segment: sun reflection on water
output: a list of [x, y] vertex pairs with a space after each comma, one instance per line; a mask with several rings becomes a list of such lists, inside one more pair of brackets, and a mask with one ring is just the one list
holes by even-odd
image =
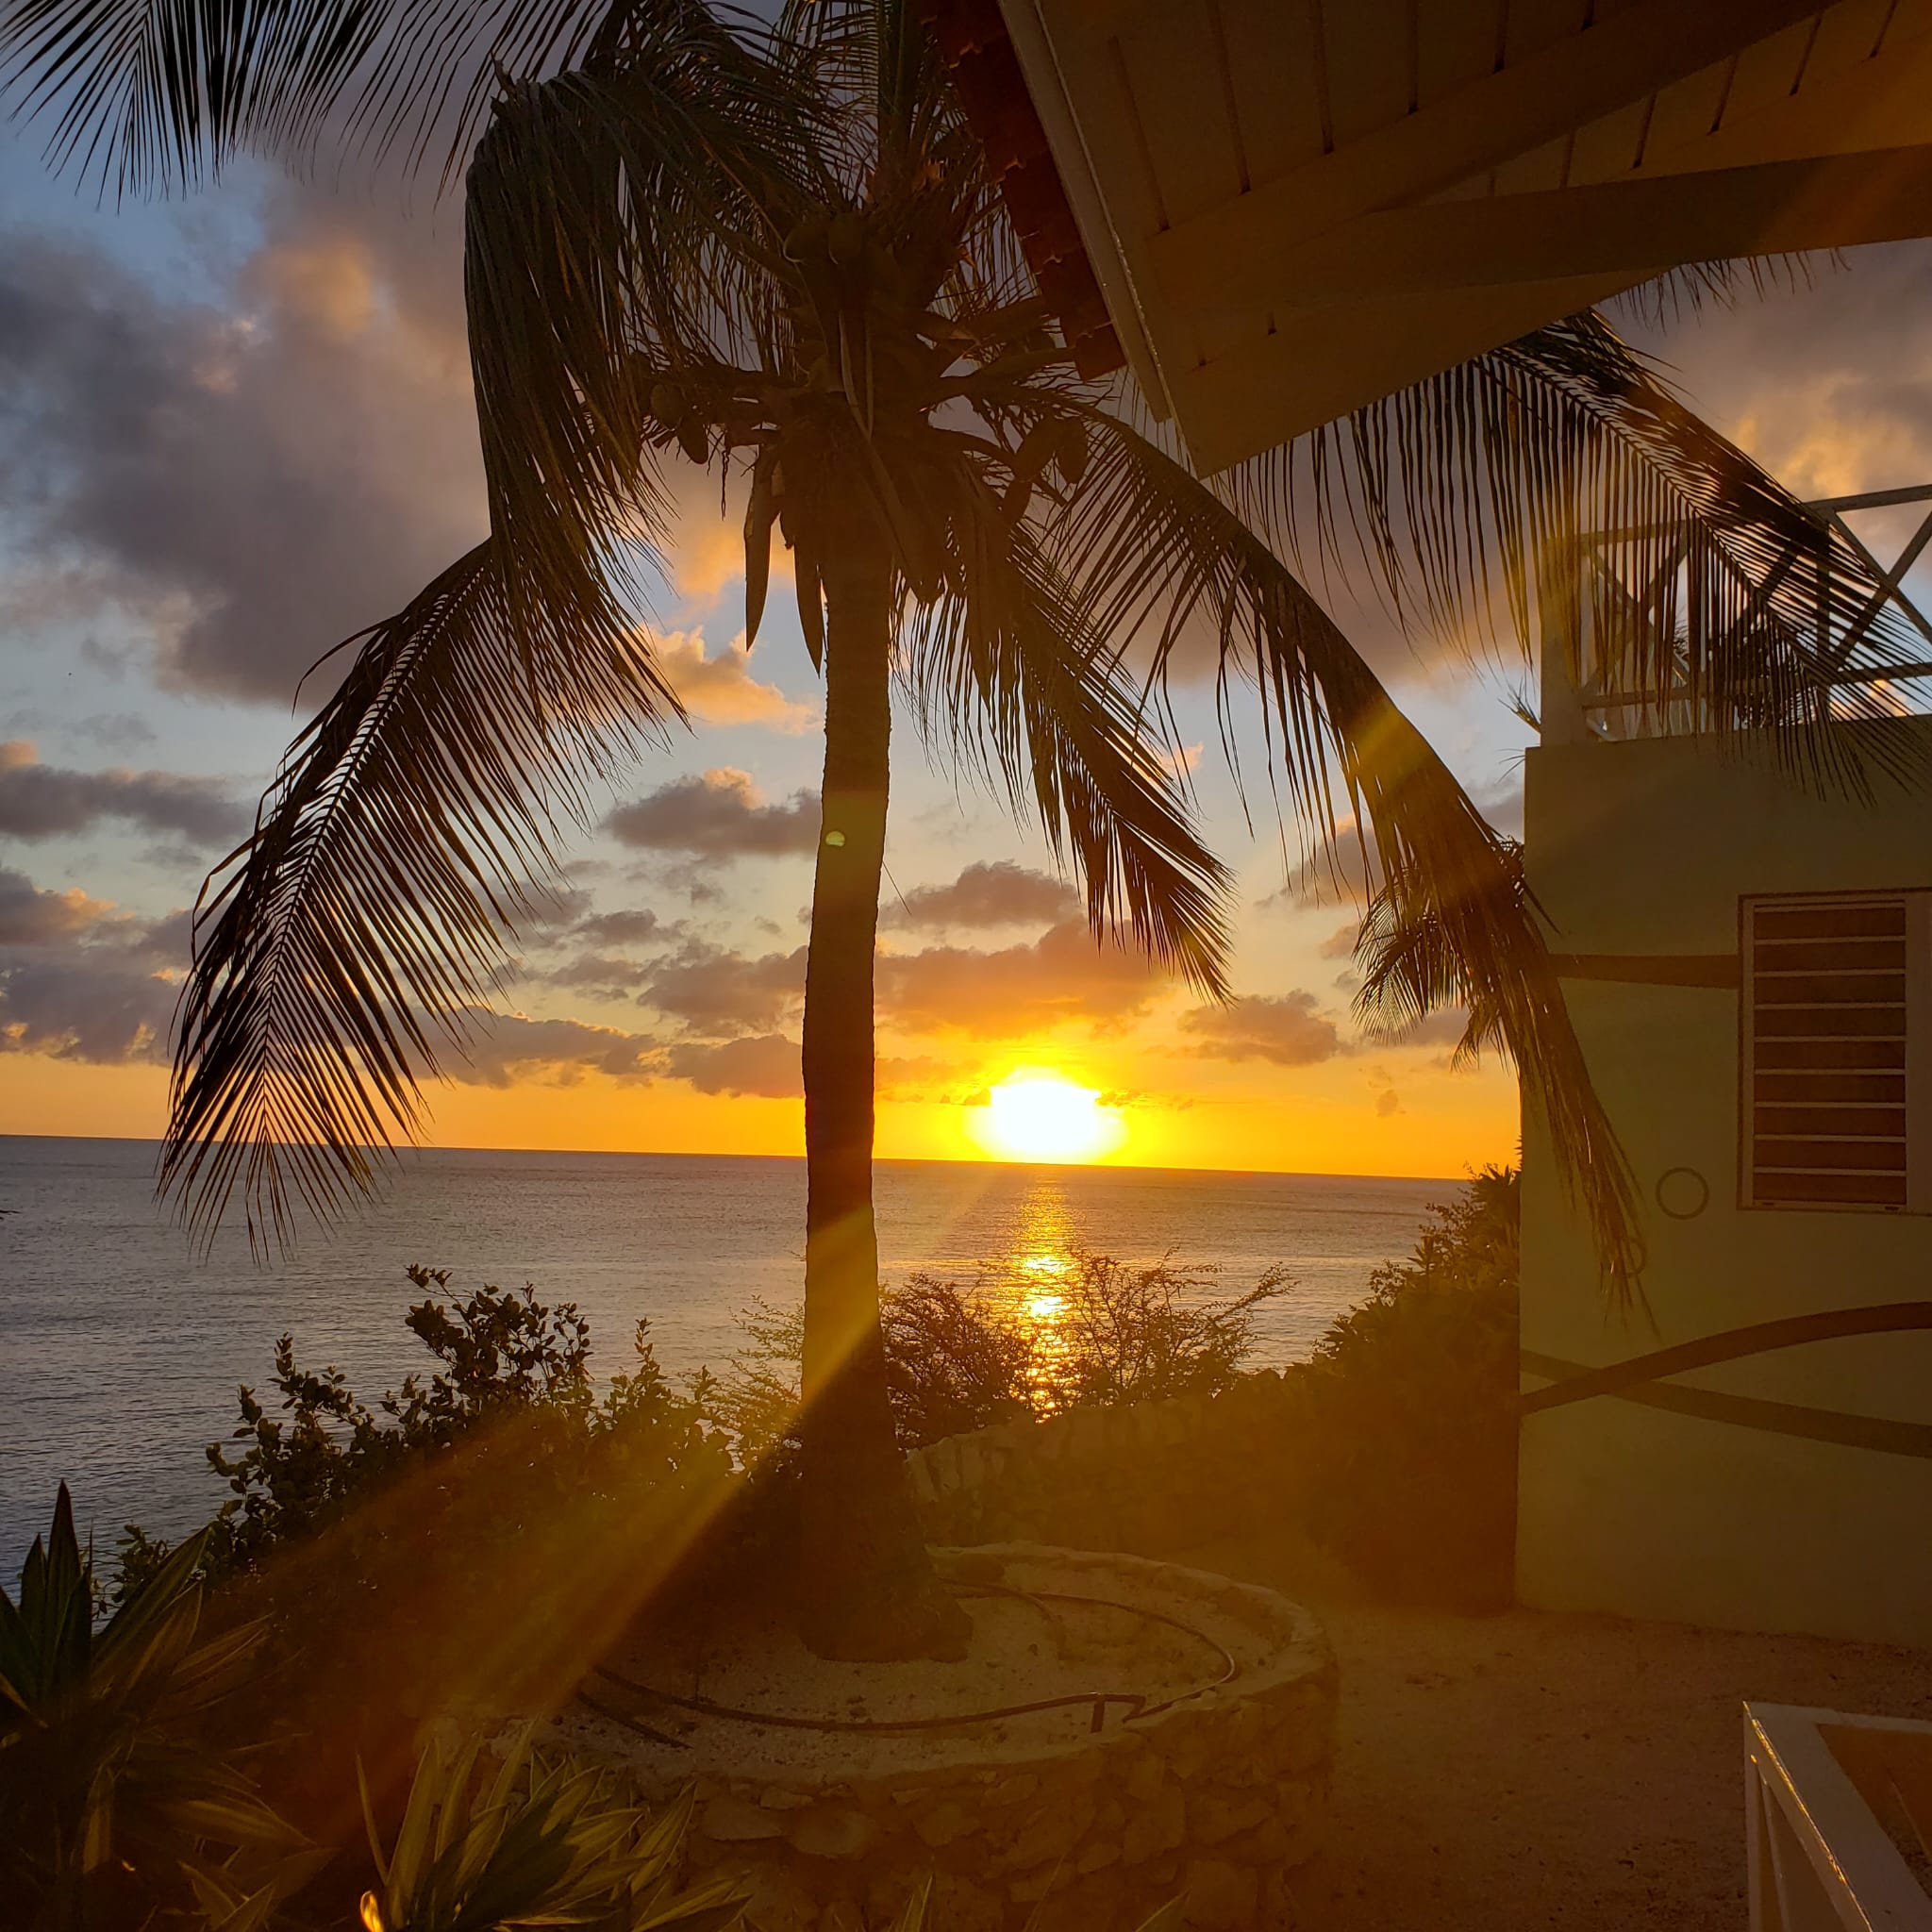
[[1074, 1234], [1062, 1189], [1053, 1181], [1043, 1180], [1029, 1190], [1021, 1204], [1005, 1261], [998, 1271], [1005, 1275], [1004, 1292], [1013, 1320], [1031, 1341], [1034, 1375], [1041, 1392], [1057, 1360], [1065, 1353], [1068, 1297], [1061, 1285], [1068, 1282], [1075, 1270]]

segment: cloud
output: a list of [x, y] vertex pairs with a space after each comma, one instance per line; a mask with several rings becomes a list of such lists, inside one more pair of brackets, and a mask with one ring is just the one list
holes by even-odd
[[624, 1084], [649, 1084], [661, 1071], [658, 1041], [651, 1036], [569, 1019], [536, 1019], [472, 1010], [467, 1017], [474, 1031], [465, 1055], [446, 1054], [439, 1061], [445, 1075], [460, 1083], [504, 1089], [526, 1079], [543, 1079], [554, 1085], [575, 1085], [589, 1073], [601, 1073]]
[[42, 891], [21, 873], [0, 868], [0, 1052], [25, 1052], [97, 1064], [159, 1059], [165, 1053], [179, 975], [188, 959], [188, 916], [184, 911], [144, 923], [82, 892]]
[[627, 958], [583, 953], [557, 967], [530, 974], [550, 986], [582, 991], [597, 998], [617, 999], [633, 997], [648, 970]]
[[649, 908], [621, 908], [613, 911], [586, 915], [575, 924], [574, 930], [575, 936], [596, 944], [630, 944], [674, 930], [663, 926], [657, 913]]
[[1310, 852], [1293, 866], [1284, 886], [1259, 902], [1263, 908], [1292, 909], [1301, 908], [1342, 904], [1365, 906], [1381, 883], [1372, 843], [1366, 847], [1352, 820], [1336, 827], [1332, 839], [1323, 847]]
[[1376, 1030], [1366, 1036], [1366, 1042], [1379, 1048], [1427, 1045], [1459, 1045], [1467, 1030], [1469, 1016], [1467, 1008], [1458, 1005], [1437, 1008], [1420, 1019], [1389, 1030]]
[[695, 716], [712, 724], [765, 725], [793, 735], [817, 728], [821, 716], [817, 705], [791, 699], [776, 687], [754, 679], [741, 632], [720, 655], [708, 658], [702, 631], [666, 633], [653, 639], [653, 655], [667, 682]]
[[1353, 958], [1359, 930], [1358, 923], [1350, 921], [1338, 927], [1320, 942], [1317, 948], [1317, 956], [1324, 959]]
[[1932, 338], [1923, 322], [1932, 295], [1932, 246], [1914, 242], [1847, 250], [1842, 272], [1821, 266], [1811, 286], [1780, 291], [1774, 299], [1709, 307], [1659, 338], [1655, 327], [1639, 329], [1666, 357], [1693, 407], [1803, 496], [1824, 496], [1923, 480], [1932, 470]]
[[29, 877], [16, 871], [0, 866], [0, 946], [44, 945], [82, 933], [112, 915], [110, 903], [93, 899], [76, 888], [63, 892], [36, 888]]
[[810, 852], [816, 848], [820, 816], [818, 800], [803, 791], [782, 805], [766, 803], [747, 773], [726, 767], [674, 781], [609, 814], [604, 825], [620, 842], [637, 849], [676, 852], [721, 859]]
[[97, 251], [15, 227], [0, 249], [0, 428], [9, 447], [0, 500], [24, 563], [0, 587], [0, 600], [48, 624], [126, 612], [149, 634], [165, 681], [229, 695], [287, 700], [300, 673], [328, 645], [394, 609], [479, 537], [485, 519], [461, 312], [458, 223], [433, 225], [308, 185], [273, 185], [259, 207], [262, 241], [237, 274], [195, 304], [173, 297]]
[[1180, 1015], [1178, 1025], [1193, 1041], [1191, 1050], [1206, 1057], [1238, 1062], [1256, 1059], [1289, 1067], [1317, 1064], [1344, 1051], [1335, 1022], [1318, 1013], [1315, 994], [1298, 989], [1282, 996], [1257, 996], [1241, 999], [1227, 1007], [1202, 1007]]
[[941, 946], [908, 955], [882, 954], [877, 961], [876, 988], [880, 1015], [904, 1029], [918, 1032], [958, 1030], [981, 1038], [1005, 1039], [1042, 1030], [1069, 1021], [1088, 1020], [1097, 1027], [1117, 1025], [1145, 1011], [1166, 984], [1138, 954], [1097, 941], [1083, 920], [1064, 920], [1035, 941], [992, 951]]
[[246, 832], [252, 813], [211, 780], [158, 772], [75, 772], [40, 762], [33, 743], [19, 740], [0, 742], [0, 834], [27, 841], [83, 831], [103, 818], [121, 818], [157, 832], [175, 833], [204, 845], [231, 842]]
[[884, 909], [881, 924], [894, 926], [978, 928], [1061, 922], [1079, 913], [1079, 901], [1070, 885], [1046, 874], [1007, 860], [969, 864], [951, 884], [919, 887]]
[[664, 1058], [667, 1071], [703, 1093], [783, 1099], [803, 1094], [799, 1042], [781, 1034], [750, 1035], [719, 1044], [690, 1042], [671, 1046]]
[[795, 1006], [803, 994], [806, 956], [805, 948], [753, 958], [708, 943], [694, 942], [653, 967], [638, 1001], [681, 1022], [692, 1034], [717, 1036], [772, 1032]]

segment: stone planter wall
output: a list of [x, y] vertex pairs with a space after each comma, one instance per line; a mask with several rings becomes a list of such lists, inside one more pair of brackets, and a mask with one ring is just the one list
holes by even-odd
[[1081, 1408], [1040, 1422], [1018, 1422], [940, 1441], [908, 1457], [908, 1480], [928, 1540], [948, 1545], [1019, 1539], [1080, 1548], [1161, 1554], [1241, 1531], [1285, 1508], [1297, 1466], [1292, 1439], [1300, 1406], [1293, 1378], [1265, 1370], [1243, 1376], [1227, 1393], [1110, 1408]]
[[985, 1553], [1019, 1566], [1046, 1561], [1098, 1594], [1135, 1584], [1198, 1607], [1204, 1628], [1214, 1624], [1244, 1666], [1233, 1684], [1194, 1693], [1163, 1713], [1040, 1741], [957, 1733], [930, 1747], [929, 1761], [874, 1777], [700, 1779], [690, 1856], [694, 1875], [722, 1868], [748, 1874], [754, 1890], [746, 1919], [757, 1932], [853, 1932], [884, 1925], [925, 1873], [934, 1876], [928, 1932], [1129, 1932], [1158, 1906], [1184, 1893], [1187, 1924], [1215, 1930], [1288, 1924], [1288, 1874], [1315, 1849], [1325, 1808], [1334, 1725], [1335, 1667], [1325, 1639], [1308, 1613], [1272, 1591], [1134, 1557], [1011, 1546]]

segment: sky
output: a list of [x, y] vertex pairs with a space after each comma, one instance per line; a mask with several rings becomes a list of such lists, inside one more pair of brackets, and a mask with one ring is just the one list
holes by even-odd
[[[301, 672], [328, 646], [391, 612], [485, 530], [462, 328], [457, 209], [390, 183], [302, 182], [246, 169], [192, 201], [106, 208], [44, 176], [31, 135], [0, 132], [0, 1132], [155, 1137], [165, 1123], [167, 1035], [199, 881], [236, 842], [294, 728]], [[1365, 1037], [1351, 1014], [1353, 909], [1302, 865], [1250, 770], [1252, 819], [1221, 758], [1211, 687], [1184, 691], [1179, 722], [1210, 841], [1239, 875], [1233, 1006], [1218, 1008], [1093, 937], [1044, 843], [981, 784], [932, 764], [900, 716], [879, 965], [879, 1154], [963, 1159], [1001, 1152], [987, 1097], [1015, 1074], [1053, 1073], [1098, 1098], [1106, 1159], [1142, 1165], [1445, 1176], [1513, 1153], [1518, 1105], [1507, 1065], [1454, 1065], [1455, 1015], [1397, 1039]], [[439, 1145], [763, 1153], [802, 1150], [796, 1048], [820, 749], [821, 692], [782, 588], [749, 655], [742, 646], [742, 543], [710, 486], [694, 481], [651, 625], [693, 725], [594, 801], [554, 907], [520, 930], [501, 1018], [429, 1095], [425, 1139]], [[1807, 496], [1932, 478], [1932, 248], [1860, 250], [1800, 286], [1643, 335], [1693, 405]], [[1402, 639], [1353, 603], [1337, 613], [1496, 824], [1520, 833], [1525, 666], [1474, 656], [1452, 638]]]

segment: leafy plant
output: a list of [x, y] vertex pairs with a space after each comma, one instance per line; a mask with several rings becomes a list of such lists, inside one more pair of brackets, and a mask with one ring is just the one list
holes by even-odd
[[742, 1882], [725, 1874], [682, 1889], [676, 1874], [692, 1805], [690, 1792], [657, 1819], [621, 1796], [610, 1770], [534, 1752], [528, 1726], [518, 1726], [499, 1767], [479, 1774], [484, 1741], [446, 1722], [436, 1726], [418, 1764], [393, 1842], [385, 1852], [365, 1782], [362, 1807], [379, 1881], [359, 1902], [365, 1932], [514, 1932], [515, 1927], [593, 1925], [607, 1932], [713, 1932], [740, 1916]]
[[[404, 1323], [442, 1366], [425, 1378], [413, 1373], [370, 1408], [333, 1364], [315, 1374], [299, 1366], [288, 1333], [276, 1343], [272, 1385], [281, 1397], [277, 1415], [244, 1384], [230, 1447], [209, 1444], [208, 1459], [234, 1494], [204, 1533], [199, 1562], [211, 1576], [259, 1564], [276, 1545], [315, 1534], [400, 1474], [467, 1443], [499, 1481], [518, 1483], [525, 1507], [541, 1502], [544, 1490], [578, 1491], [588, 1459], [609, 1465], [658, 1455], [667, 1477], [692, 1461], [722, 1476], [725, 1467], [723, 1446], [707, 1431], [701, 1400], [677, 1394], [657, 1361], [645, 1322], [636, 1326], [631, 1368], [614, 1376], [600, 1399], [591, 1377], [591, 1328], [574, 1302], [545, 1303], [528, 1284], [518, 1291], [485, 1286], [451, 1306], [432, 1297], [409, 1306]], [[121, 1591], [136, 1587], [170, 1557], [169, 1543], [129, 1524], [120, 1543]], [[415, 1288], [448, 1291], [450, 1272], [411, 1264], [407, 1274]]]
[[1232, 1298], [1212, 1297], [1213, 1274], [1176, 1267], [1167, 1260], [1136, 1269], [1105, 1255], [1074, 1251], [1068, 1272], [1055, 1279], [1052, 1291], [1058, 1303], [1051, 1319], [1052, 1346], [1043, 1362], [1046, 1405], [1053, 1409], [1091, 1404], [1122, 1404], [1222, 1392], [1233, 1384], [1253, 1346], [1255, 1312], [1292, 1285], [1287, 1269], [1269, 1269], [1252, 1290]]
[[1297, 1452], [1310, 1530], [1370, 1583], [1397, 1597], [1479, 1608], [1507, 1604], [1512, 1593], [1517, 1424], [1517, 1306], [1520, 1268], [1520, 1170], [1490, 1166], [1474, 1175], [1458, 1198], [1436, 1207], [1410, 1259], [1375, 1270], [1369, 1299], [1334, 1322], [1296, 1378], [1307, 1399]]
[[77, 1544], [69, 1491], [61, 1485], [47, 1537], [36, 1539], [20, 1574], [18, 1601], [0, 1593], [0, 1897], [30, 1925], [50, 1932], [141, 1925], [163, 1907], [185, 1909], [198, 1900], [208, 1921], [234, 1932], [261, 1924], [275, 1903], [324, 1861], [263, 1800], [252, 1779], [210, 1740], [208, 1720], [238, 1687], [263, 1633], [257, 1624], [202, 1638], [201, 1539], [192, 1539], [167, 1557], [102, 1628], [95, 1629], [92, 1567]]
[[[897, 1439], [908, 1449], [995, 1424], [1087, 1405], [1115, 1405], [1224, 1391], [1235, 1384], [1253, 1347], [1255, 1311], [1291, 1285], [1286, 1270], [1272, 1270], [1242, 1295], [1215, 1297], [1213, 1274], [1160, 1262], [1137, 1268], [1107, 1256], [1075, 1249], [1062, 1273], [1040, 1276], [1031, 1292], [1052, 1307], [1030, 1313], [998, 1270], [968, 1286], [921, 1272], [880, 1295], [889, 1387]], [[747, 1339], [713, 1384], [709, 1404], [747, 1460], [779, 1468], [794, 1451], [800, 1400], [801, 1315], [759, 1301], [739, 1318]]]

